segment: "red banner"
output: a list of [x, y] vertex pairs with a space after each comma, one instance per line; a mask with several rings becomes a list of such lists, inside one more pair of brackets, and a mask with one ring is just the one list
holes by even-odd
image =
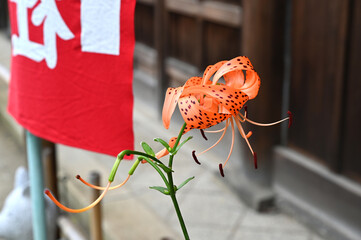
[[117, 155], [122, 149], [133, 149], [133, 134], [132, 117], [133, 103], [132, 82], [134, 38], [134, 14], [135, 0], [109, 0], [105, 1], [83, 0], [69, 0], [65, 1], [49, 0], [9, 0], [9, 8], [12, 32], [11, 36], [12, 48], [11, 75], [8, 111], [22, 126], [37, 136], [54, 142], [112, 155]]

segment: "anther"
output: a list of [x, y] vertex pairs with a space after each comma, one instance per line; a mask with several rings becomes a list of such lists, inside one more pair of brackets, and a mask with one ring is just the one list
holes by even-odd
[[288, 129], [289, 128], [290, 128], [292, 124], [293, 120], [293, 114], [289, 111], [287, 112], [289, 119]]
[[220, 162], [219, 166], [219, 170], [222, 177], [224, 177], [224, 173], [222, 164]]
[[193, 158], [196, 163], [200, 165], [202, 164], [198, 161], [198, 160], [195, 154], [195, 150], [193, 150], [192, 153]]
[[257, 156], [256, 152], [253, 153], [254, 161], [254, 166], [256, 170], [258, 167], [257, 160]]
[[80, 175], [76, 175], [76, 179], [80, 179]]
[[202, 137], [206, 140], [208, 140], [205, 134], [203, 129], [200, 129], [200, 131], [202, 135]]
[[252, 131], [249, 131], [246, 136], [246, 138], [250, 138], [252, 134]]

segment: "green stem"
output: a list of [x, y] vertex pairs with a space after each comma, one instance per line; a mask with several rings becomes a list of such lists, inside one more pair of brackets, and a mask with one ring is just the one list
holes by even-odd
[[[176, 193], [174, 187], [172, 172], [168, 173], [167, 173], [169, 184], [169, 188], [168, 188], [175, 210], [177, 214], [178, 219], [182, 229], [183, 233], [185, 239], [188, 240], [190, 239], [188, 234], [186, 226], [179, 207], [176, 197]], [[173, 149], [176, 149], [184, 132], [185, 126], [186, 128], [186, 123], [184, 123], [180, 131], [174, 146]], [[174, 155], [170, 155], [169, 158], [169, 163], [168, 167], [172, 169], [172, 167]]]
[[146, 160], [159, 174], [162, 178], [167, 187], [170, 188], [169, 184], [164, 174], [163, 173], [155, 163], [146, 158], [151, 158], [155, 161], [161, 162], [158, 159], [150, 155], [138, 151], [128, 150], [123, 150], [122, 152], [118, 154], [116, 161], [114, 164], [109, 177], [109, 181], [112, 182], [114, 181], [114, 178], [118, 168], [121, 161], [124, 157], [126, 155], [138, 155], [147, 157], [143, 159]]
[[[184, 123], [179, 133], [175, 143], [172, 149], [173, 150], [175, 150], [177, 147], [183, 134], [184, 130], [186, 126], [186, 123]], [[169, 164], [168, 166], [171, 170], [172, 169], [173, 159], [174, 155], [170, 155], [169, 160]]]
[[168, 176], [169, 184], [170, 188], [168, 188], [175, 210], [177, 214], [178, 219], [182, 229], [185, 240], [189, 240], [190, 239], [188, 234], [186, 226], [180, 210], [176, 197], [176, 193], [174, 189], [174, 185], [172, 176], [172, 172], [167, 174]]

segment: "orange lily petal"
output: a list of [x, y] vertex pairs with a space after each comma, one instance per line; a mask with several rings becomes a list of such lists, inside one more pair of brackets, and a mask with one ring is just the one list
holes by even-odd
[[239, 89], [243, 86], [245, 82], [244, 75], [243, 71], [239, 70], [235, 70], [235, 71], [230, 72], [224, 75], [223, 76], [225, 80], [227, 86], [230, 86], [234, 88]]
[[238, 90], [228, 86], [222, 85], [207, 85], [205, 86], [196, 86], [187, 88], [183, 90], [182, 96], [192, 95], [196, 94], [207, 95], [212, 98], [216, 99], [219, 103], [233, 115], [236, 116], [245, 103], [249, 97], [244, 93]]
[[204, 72], [203, 77], [202, 85], [205, 85], [210, 78], [223, 64], [227, 62], [228, 61], [221, 61], [213, 65], [209, 65]]
[[222, 65], [219, 69], [215, 75], [213, 79], [213, 84], [218, 83], [216, 82], [220, 79], [219, 78], [228, 73], [237, 70], [245, 70], [250, 71], [248, 70], [254, 71], [254, 69], [248, 58], [243, 56], [241, 56], [232, 59]]
[[246, 81], [243, 87], [240, 88], [241, 91], [245, 93], [249, 96], [249, 99], [254, 99], [258, 94], [261, 82], [259, 77], [257, 73], [256, 72], [248, 71], [247, 70], [246, 77]]
[[173, 113], [178, 102], [178, 100], [182, 93], [184, 87], [179, 87], [177, 88], [168, 88], [166, 94], [162, 112], [162, 116], [163, 124], [166, 129], [168, 129], [170, 124], [170, 120]]
[[215, 112], [209, 110], [200, 105], [197, 99], [192, 95], [190, 95], [179, 99], [180, 112], [183, 118], [187, 125], [187, 129], [184, 131], [188, 131], [195, 128], [202, 129], [208, 128], [217, 124], [225, 120], [231, 116], [230, 114], [227, 114]]
[[[237, 57], [223, 64], [218, 70], [213, 78], [213, 84], [216, 84], [221, 77], [223, 76], [226, 82], [226, 85], [236, 88], [247, 94], [251, 100], [257, 96], [260, 85], [260, 79], [258, 75], [255, 71], [252, 65], [247, 57]], [[246, 71], [246, 78], [244, 81], [244, 75], [243, 71]]]
[[192, 86], [201, 85], [202, 81], [202, 78], [200, 77], [192, 77], [188, 79], [184, 85], [184, 88], [190, 87]]

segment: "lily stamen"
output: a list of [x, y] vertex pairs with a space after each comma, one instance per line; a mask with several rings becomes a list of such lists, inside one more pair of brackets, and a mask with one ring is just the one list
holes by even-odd
[[[248, 112], [247, 106], [245, 106], [243, 107], [244, 111], [244, 118], [247, 118]], [[239, 118], [237, 119], [242, 122], [242, 123], [246, 121], [245, 119]]]
[[252, 131], [249, 131], [246, 136], [246, 138], [250, 138], [253, 133]]
[[227, 128], [225, 126], [224, 128], [217, 130], [207, 130], [203, 132], [210, 133], [218, 133], [223, 131]]
[[201, 165], [201, 164], [198, 159], [195, 153], [195, 150], [192, 151], [192, 156], [194, 160], [197, 164]]
[[231, 144], [230, 151], [226, 160], [223, 165], [223, 167], [225, 166], [230, 158], [231, 155], [233, 151], [234, 143], [235, 134], [234, 131], [234, 124], [232, 118], [230, 119], [232, 131], [232, 140]]
[[290, 120], [291, 123], [292, 121], [292, 114], [289, 114], [289, 117], [287, 117], [278, 121], [270, 123], [259, 123], [252, 120], [248, 119], [246, 115], [242, 115], [240, 112], [238, 117], [237, 115], [237, 117], [238, 119], [243, 122], [246, 121], [252, 124], [259, 126], [271, 126], [276, 125], [285, 121]]
[[[76, 178], [86, 185], [94, 189], [100, 190], [104, 190], [107, 188], [105, 187], [97, 186], [90, 183], [85, 180], [79, 175], [77, 175]], [[115, 186], [109, 188], [109, 190], [112, 190], [117, 189], [123, 186], [129, 179], [131, 175], [128, 175], [126, 179], [121, 183]]]
[[222, 177], [226, 176], [224, 174], [224, 173], [222, 164], [220, 162], [219, 166], [219, 170]]
[[217, 141], [216, 143], [215, 143], [210, 147], [199, 154], [200, 155], [201, 155], [210, 150], [214, 147], [222, 140], [225, 135], [226, 132], [229, 125], [229, 119], [228, 121], [227, 119], [225, 128], [223, 128], [223, 132], [221, 136]]
[[108, 183], [103, 192], [95, 201], [86, 207], [78, 209], [75, 209], [69, 208], [60, 203], [52, 194], [49, 190], [45, 190], [44, 192], [57, 206], [65, 211], [73, 213], [80, 213], [88, 210], [92, 208], [98, 204], [104, 197], [110, 188], [111, 182], [108, 182]]
[[201, 134], [204, 139], [207, 140], [208, 140], [205, 134], [203, 129], [200, 129]]
[[251, 152], [254, 157], [254, 165], [257, 170], [257, 156], [255, 152], [253, 150], [248, 140], [247, 136], [248, 134], [246, 135], [240, 122], [239, 121], [235, 121], [241, 135], [245, 140]]

